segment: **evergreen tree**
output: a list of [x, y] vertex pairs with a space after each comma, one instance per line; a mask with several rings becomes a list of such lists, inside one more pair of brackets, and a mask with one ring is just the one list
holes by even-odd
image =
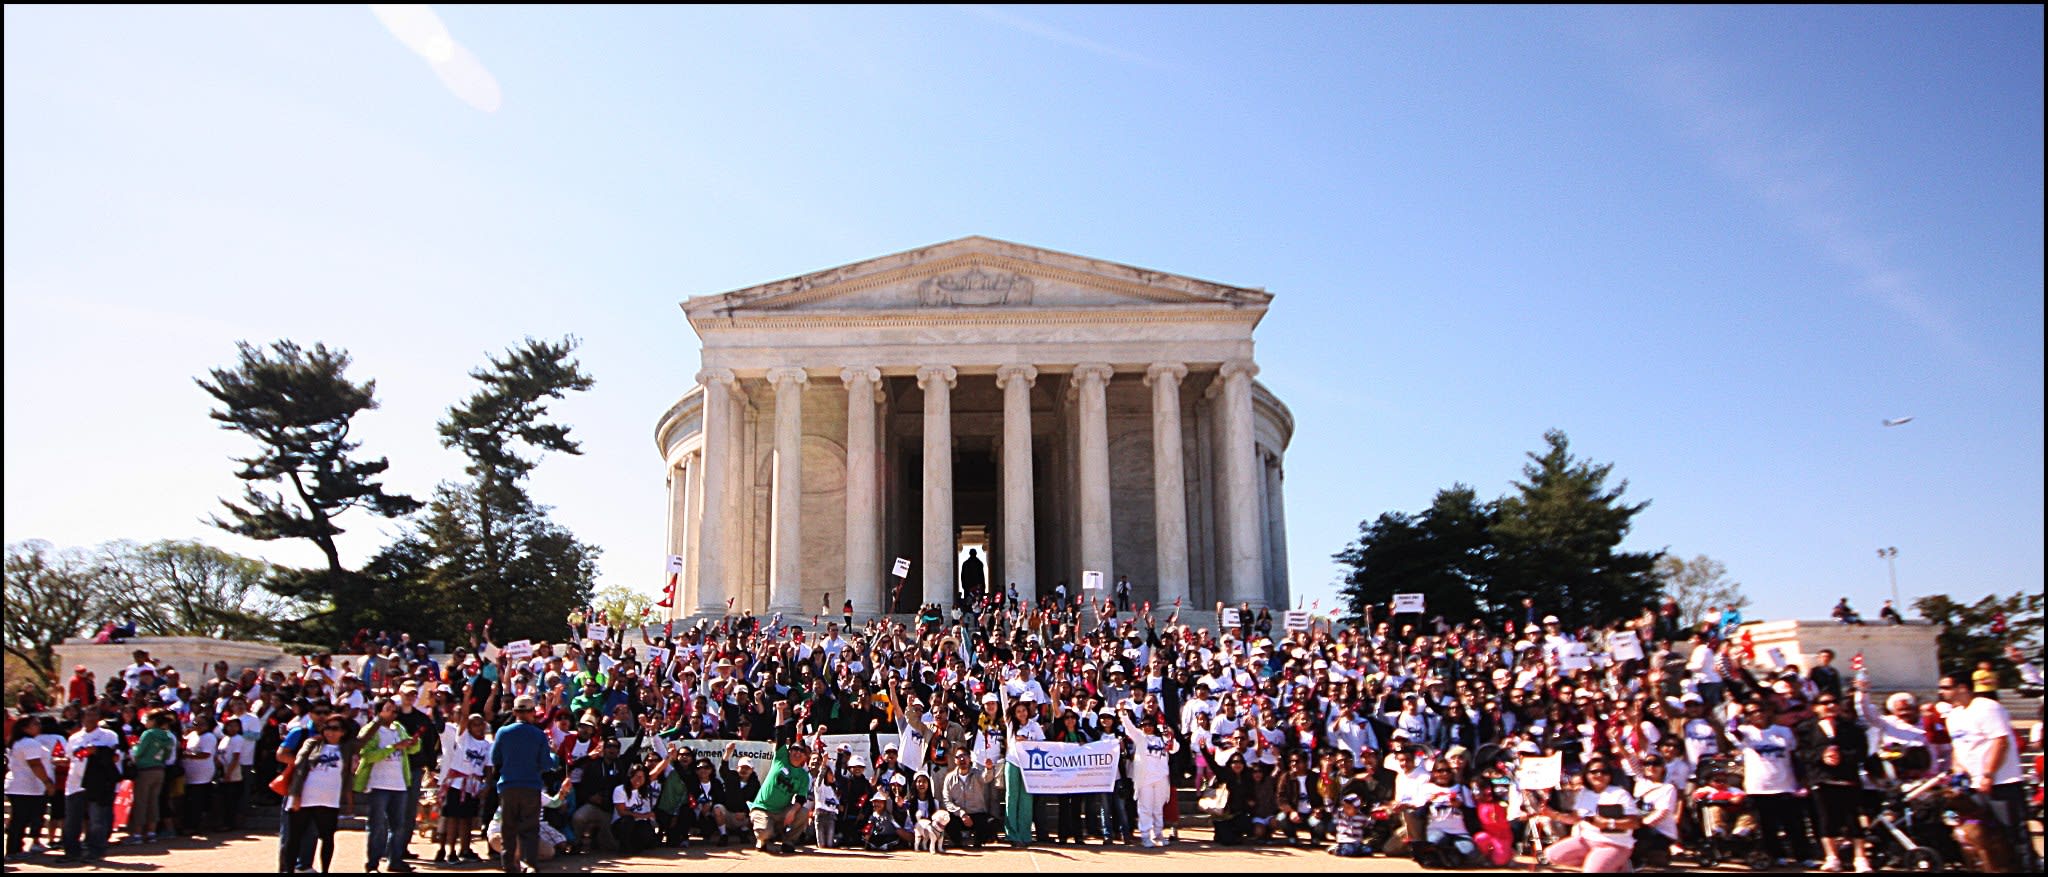
[[[231, 519], [211, 518], [211, 524], [236, 534], [263, 541], [302, 537], [316, 544], [326, 559], [325, 570], [280, 570], [269, 586], [285, 596], [329, 604], [316, 625], [325, 636], [347, 633], [364, 604], [365, 588], [342, 564], [335, 537], [344, 532], [335, 519], [356, 507], [382, 517], [402, 517], [421, 507], [417, 499], [387, 492], [377, 479], [390, 467], [387, 459], [361, 460], [351, 457], [361, 443], [348, 439], [353, 419], [359, 412], [375, 408], [375, 380], [356, 385], [344, 375], [351, 360], [346, 351], [332, 351], [319, 343], [309, 352], [290, 341], [277, 341], [267, 351], [246, 342], [238, 343], [239, 361], [234, 367], [209, 370], [213, 381], [194, 380], [223, 406], [209, 413], [225, 429], [240, 432], [259, 443], [259, 453], [241, 459], [237, 477], [246, 482], [242, 504], [222, 499]], [[282, 483], [291, 495], [258, 489], [265, 483]]]
[[1971, 604], [1959, 602], [1944, 594], [1922, 597], [1913, 601], [1913, 607], [1923, 619], [1943, 626], [1937, 642], [1942, 672], [1968, 676], [1981, 661], [1991, 661], [2000, 676], [2001, 689], [2016, 687], [2020, 677], [2006, 653], [2008, 647], [2018, 647], [2024, 655], [2038, 660], [2042, 644], [2044, 598], [2040, 592], [2017, 592], [2009, 596], [1988, 595]]
[[1360, 537], [1333, 558], [1351, 568], [1341, 592], [1355, 621], [1362, 618], [1366, 606], [1376, 606], [1376, 618], [1386, 618], [1386, 608], [1395, 593], [1424, 593], [1427, 612], [1456, 622], [1497, 610], [1492, 601], [1494, 552], [1489, 532], [1497, 515], [1495, 502], [1480, 502], [1472, 488], [1460, 483], [1438, 493], [1431, 506], [1416, 516], [1392, 511], [1361, 527]]
[[1518, 605], [1525, 596], [1570, 623], [1608, 620], [1640, 612], [1657, 594], [1656, 562], [1663, 552], [1633, 553], [1616, 551], [1632, 525], [1632, 519], [1650, 503], [1623, 504], [1626, 479], [1610, 491], [1604, 486], [1614, 464], [1597, 465], [1570, 456], [1566, 434], [1555, 429], [1545, 433], [1546, 453], [1531, 453], [1523, 469], [1524, 481], [1515, 483], [1518, 492], [1501, 499], [1492, 532], [1502, 567], [1495, 589], [1498, 605]]

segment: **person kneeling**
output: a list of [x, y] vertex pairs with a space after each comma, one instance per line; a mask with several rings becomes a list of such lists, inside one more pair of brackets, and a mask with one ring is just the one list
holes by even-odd
[[1365, 840], [1371, 818], [1363, 811], [1360, 795], [1353, 793], [1345, 795], [1341, 802], [1341, 812], [1334, 818], [1335, 845], [1329, 850], [1332, 854], [1344, 857], [1361, 857], [1370, 855], [1372, 850]]
[[[797, 841], [809, 827], [808, 797], [810, 793], [810, 776], [806, 769], [810, 751], [801, 741], [777, 746], [773, 760], [756, 798], [750, 803], [749, 814], [757, 851], [767, 851], [771, 842], [781, 841], [781, 852], [789, 853], [797, 850]], [[777, 703], [778, 719], [786, 719], [788, 710], [786, 701]]]
[[1634, 831], [1642, 825], [1641, 810], [1633, 794], [1612, 784], [1612, 771], [1606, 762], [1596, 759], [1586, 766], [1583, 789], [1579, 789], [1572, 812], [1556, 812], [1545, 803], [1542, 815], [1577, 827], [1573, 835], [1550, 846], [1544, 854], [1551, 864], [1563, 867], [1581, 865], [1582, 872], [1620, 872], [1629, 870], [1634, 841]]
[[1425, 843], [1411, 846], [1416, 859], [1422, 861], [1431, 856], [1439, 857], [1446, 867], [1465, 867], [1477, 863], [1478, 847], [1471, 834], [1468, 818], [1472, 817], [1475, 804], [1468, 789], [1456, 781], [1454, 770], [1446, 760], [1439, 760], [1431, 767], [1428, 781], [1412, 784], [1402, 799], [1395, 803], [1404, 811], [1412, 840], [1418, 829]]
[[657, 839], [654, 811], [654, 804], [659, 793], [659, 786], [650, 782], [648, 770], [643, 766], [635, 766], [629, 773], [625, 783], [615, 788], [613, 792], [614, 811], [612, 829], [621, 850], [625, 855], [634, 855], [654, 845]]

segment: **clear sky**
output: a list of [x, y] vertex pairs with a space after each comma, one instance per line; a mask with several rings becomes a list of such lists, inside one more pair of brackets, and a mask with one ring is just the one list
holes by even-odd
[[[465, 373], [524, 336], [577, 335], [596, 389], [557, 406], [587, 453], [544, 461], [532, 491], [581, 537], [603, 547], [602, 578], [653, 592], [660, 582], [665, 496], [653, 425], [698, 368], [680, 301], [976, 233], [1275, 293], [1257, 337], [1262, 376], [1298, 419], [1286, 462], [1290, 565], [1296, 592], [1328, 602], [1338, 573], [1330, 559], [1372, 515], [1421, 508], [1453, 481], [1500, 495], [1551, 426], [1651, 501], [1626, 545], [1721, 559], [1756, 601], [1751, 615], [1822, 617], [1840, 595], [1872, 614], [1890, 590], [1876, 548], [1896, 545], [1900, 590], [1964, 597], [2043, 587], [2043, 12], [2041, 8], [955, 8], [677, 9], [452, 7], [387, 25], [367, 8], [8, 8], [5, 12], [5, 537], [83, 546], [113, 538], [194, 538], [287, 563], [314, 563], [310, 547], [248, 542], [205, 526], [247, 441], [217, 429], [193, 377], [233, 361], [236, 340], [320, 342], [349, 349], [383, 405], [356, 422], [365, 453], [391, 457], [390, 486], [421, 496], [462, 468], [433, 425], [473, 385]], [[355, 515], [342, 546], [356, 563], [384, 544], [397, 525]]]

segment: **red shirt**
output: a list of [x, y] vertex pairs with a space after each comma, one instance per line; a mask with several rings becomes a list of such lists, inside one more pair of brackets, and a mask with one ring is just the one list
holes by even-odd
[[93, 700], [95, 690], [94, 681], [89, 674], [85, 676], [74, 675], [69, 681], [68, 690], [68, 700], [73, 703], [84, 703]]

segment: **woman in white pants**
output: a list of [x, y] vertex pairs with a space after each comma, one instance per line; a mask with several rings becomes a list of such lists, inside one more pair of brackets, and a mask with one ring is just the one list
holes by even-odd
[[1159, 713], [1152, 710], [1138, 726], [1143, 729], [1133, 738], [1133, 760], [1132, 773], [1137, 813], [1136, 821], [1142, 846], [1149, 848], [1164, 845], [1163, 811], [1173, 792], [1170, 779], [1169, 757], [1179, 749], [1178, 741], [1162, 727]]

